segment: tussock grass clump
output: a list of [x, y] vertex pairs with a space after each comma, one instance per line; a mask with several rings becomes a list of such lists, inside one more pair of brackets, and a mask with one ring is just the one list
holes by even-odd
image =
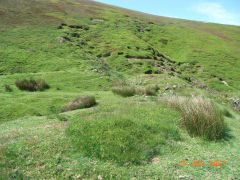
[[138, 88], [135, 88], [135, 93], [138, 95], [145, 95], [145, 88], [140, 87], [136, 87]]
[[160, 100], [169, 106], [174, 108], [178, 110], [182, 113], [181, 123], [186, 129], [190, 135], [195, 136], [200, 136], [208, 140], [216, 140], [222, 137], [224, 133], [225, 129], [225, 125], [222, 113], [221, 111], [217, 109], [215, 105], [206, 99], [202, 97], [189, 98], [174, 96], [170, 96]]
[[153, 85], [149, 86], [145, 88], [136, 88], [135, 90], [136, 94], [141, 95], [152, 96], [156, 96], [157, 92], [159, 89], [159, 87], [155, 85], [156, 86], [151, 86]]
[[127, 86], [128, 84], [126, 81], [122, 80], [115, 80], [114, 82], [113, 80], [113, 85], [118, 87], [119, 86]]
[[156, 94], [159, 89], [159, 87], [157, 86], [148, 86], [145, 90], [145, 94], [149, 96], [155, 96]]
[[126, 97], [134, 96], [135, 94], [135, 88], [133, 87], [122, 86], [118, 87], [114, 87], [112, 88], [112, 92], [115, 94], [117, 94], [121, 96]]
[[49, 89], [50, 87], [46, 82], [46, 81], [42, 79], [38, 80], [30, 79], [31, 80], [24, 79], [22, 80], [17, 80], [16, 79], [15, 84], [20, 90], [33, 91], [42, 91], [46, 89]]
[[65, 112], [74, 110], [78, 109], [89, 108], [97, 104], [96, 103], [95, 97], [91, 96], [87, 96], [85, 97], [79, 97], [71, 101], [67, 104], [62, 106], [62, 112]]
[[71, 124], [67, 130], [67, 134], [71, 137], [76, 148], [86, 156], [98, 158], [101, 160], [109, 160], [121, 164], [140, 164], [148, 162], [156, 155], [161, 154], [162, 150], [167, 147], [168, 140], [179, 140], [180, 138], [175, 123], [179, 114], [164, 107], [160, 107], [153, 104], [138, 105], [134, 104], [124, 104], [111, 113], [99, 113], [83, 116]]

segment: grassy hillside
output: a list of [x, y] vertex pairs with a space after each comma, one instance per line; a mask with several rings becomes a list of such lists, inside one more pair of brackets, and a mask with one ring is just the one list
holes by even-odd
[[[240, 107], [237, 103], [240, 95], [240, 27], [198, 22], [154, 16], [86, 0], [0, 0], [0, 173], [3, 179], [26, 179], [30, 178], [61, 179], [172, 179], [184, 178], [202, 179], [206, 177], [233, 179], [239, 177], [239, 134]], [[223, 114], [227, 129], [223, 138], [216, 141], [207, 141], [202, 138], [189, 135], [179, 122], [182, 114], [158, 101], [161, 97], [173, 95], [191, 97], [203, 96], [213, 102]], [[62, 112], [61, 107], [79, 96], [94, 96], [98, 104], [92, 108]], [[51, 88], [41, 91], [30, 92], [21, 90], [15, 86], [15, 81], [24, 79], [44, 79]], [[120, 83], [126, 83], [123, 87], [127, 86], [135, 89], [137, 93], [132, 97], [124, 98], [110, 92], [113, 87], [123, 85]], [[146, 88], [158, 86], [155, 96], [146, 96]], [[204, 167], [193, 167], [189, 164], [194, 160], [207, 162]], [[209, 166], [210, 161], [227, 161], [227, 166]], [[187, 161], [189, 166], [179, 166], [179, 161]], [[135, 143], [139, 150], [130, 145]], [[144, 139], [145, 145], [139, 142]]]

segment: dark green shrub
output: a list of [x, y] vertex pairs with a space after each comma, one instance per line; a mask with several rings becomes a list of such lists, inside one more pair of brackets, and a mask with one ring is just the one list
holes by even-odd
[[17, 80], [16, 79], [15, 84], [20, 90], [33, 91], [42, 91], [49, 88], [51, 87], [46, 83], [46, 81], [42, 79], [38, 80], [30, 79], [31, 80], [24, 79], [22, 80]]
[[164, 73], [160, 70], [156, 70], [155, 69], [154, 74], [161, 74]]
[[166, 108], [160, 107], [153, 104], [138, 105], [134, 104], [125, 104], [119, 107], [113, 112], [95, 114], [84, 116], [72, 123], [67, 130], [67, 133], [71, 138], [77, 150], [87, 156], [98, 158], [102, 160], [110, 160], [121, 164], [142, 164], [151, 160], [155, 156], [160, 154], [169, 140], [178, 140], [180, 139], [177, 128], [174, 124], [178, 117], [178, 113], [173, 112]]
[[95, 97], [91, 96], [87, 96], [85, 97], [79, 97], [71, 101], [67, 104], [62, 106], [62, 111], [65, 112], [74, 110], [79, 109], [85, 108], [89, 108], [97, 104], [96, 103]]
[[148, 70], [143, 73], [148, 74], [152, 74], [153, 72], [153, 70], [151, 69]]
[[115, 94], [117, 94], [121, 96], [126, 97], [134, 96], [135, 94], [135, 88], [131, 87], [123, 86], [119, 87], [116, 87], [112, 88], [112, 92]]

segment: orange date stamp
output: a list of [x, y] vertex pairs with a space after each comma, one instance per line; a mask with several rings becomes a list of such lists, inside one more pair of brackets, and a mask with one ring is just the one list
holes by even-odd
[[198, 160], [200, 161], [194, 160], [193, 159], [192, 163], [188, 163], [187, 161], [179, 161], [179, 166], [186, 166], [201, 167], [208, 166], [213, 167], [226, 166], [227, 162], [226, 164], [226, 161], [204, 161]]

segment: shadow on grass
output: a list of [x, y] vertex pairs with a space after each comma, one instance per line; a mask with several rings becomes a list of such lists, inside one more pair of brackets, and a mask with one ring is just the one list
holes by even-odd
[[220, 139], [224, 141], [229, 141], [235, 137], [231, 134], [231, 131], [229, 127], [227, 126], [226, 125], [224, 132], [221, 137]]

